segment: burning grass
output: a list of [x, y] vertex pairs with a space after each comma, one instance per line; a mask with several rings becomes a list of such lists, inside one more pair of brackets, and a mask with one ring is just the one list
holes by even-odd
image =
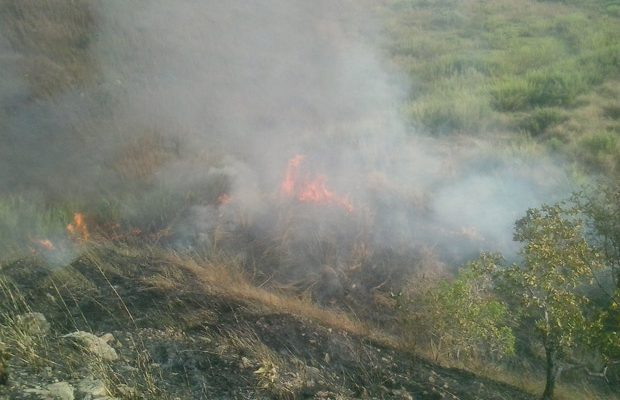
[[349, 213], [353, 212], [353, 206], [347, 198], [338, 195], [331, 191], [327, 186], [327, 178], [322, 175], [313, 176], [307, 171], [305, 171], [301, 168], [306, 156], [301, 155], [297, 155], [290, 159], [283, 179], [280, 185], [280, 192], [283, 197], [295, 199], [302, 203], [310, 203], [322, 205], [334, 205], [341, 207]]
[[[125, 298], [147, 300], [135, 291], [155, 292], [171, 300], [183, 295], [200, 305], [200, 297], [214, 297], [270, 313], [286, 314], [397, 349], [408, 348], [410, 343], [394, 334], [396, 300], [408, 277], [424, 262], [420, 249], [443, 242], [434, 249], [448, 258], [454, 249], [487, 245], [484, 234], [469, 227], [445, 228], [434, 220], [431, 189], [402, 186], [410, 177], [393, 177], [382, 171], [366, 171], [355, 184], [368, 196], [349, 197], [345, 184], [314, 165], [312, 157], [297, 154], [282, 166], [282, 179], [258, 176], [268, 182], [248, 196], [249, 182], [234, 182], [236, 171], [230, 173], [217, 150], [198, 150], [186, 159], [180, 158], [181, 146], [166, 132], [137, 126], [117, 127], [117, 119], [99, 126], [98, 121], [70, 121], [71, 143], [88, 144], [102, 129], [137, 138], [99, 157], [104, 160], [94, 170], [106, 170], [104, 186], [113, 193], [55, 193], [39, 198], [30, 194], [0, 196], [0, 261], [29, 260], [55, 270], [44, 281], [63, 302], [64, 323], [76, 327], [90, 324], [82, 311], [71, 308], [82, 301], [109, 318], [131, 318], [144, 304], [124, 304]], [[615, 134], [618, 129], [617, 28], [614, 17], [595, 13], [596, 4], [525, 2], [501, 2], [388, 2], [388, 30], [393, 36], [388, 47], [394, 61], [413, 75], [413, 90], [406, 108], [415, 122], [434, 134], [476, 134], [481, 131], [502, 132], [501, 144], [485, 151], [490, 164], [514, 158], [529, 160], [545, 157], [548, 149], [568, 153], [585, 164], [617, 176], [620, 143]], [[48, 99], [52, 105], [65, 94], [82, 91], [99, 78], [90, 47], [95, 22], [90, 1], [32, 1], [0, 0], [1, 31], [17, 54], [29, 89], [24, 108]], [[446, 157], [446, 169], [422, 180], [435, 180], [432, 187], [461, 179], [459, 155]], [[263, 352], [259, 386], [274, 384], [282, 360]], [[174, 301], [142, 319], [151, 324], [175, 322]], [[196, 327], [212, 315], [203, 310], [193, 313], [183, 308], [182, 322]], [[116, 292], [117, 283], [132, 281], [125, 293]], [[20, 336], [22, 351], [36, 347]], [[21, 171], [8, 179], [22, 187]], [[61, 160], [73, 157], [61, 146]], [[23, 103], [7, 106], [7, 116]], [[464, 156], [480, 160], [480, 150]], [[547, 179], [544, 169], [534, 179]], [[6, 317], [7, 326], [14, 328], [11, 318]], [[96, 87], [95, 95], [108, 96]], [[198, 176], [186, 178], [186, 170]], [[166, 75], [171, 82], [179, 77]]]

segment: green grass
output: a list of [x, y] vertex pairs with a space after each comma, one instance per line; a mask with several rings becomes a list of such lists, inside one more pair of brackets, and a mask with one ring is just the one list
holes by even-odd
[[[607, 0], [571, 1], [501, 0], [490, 2], [480, 0], [458, 1], [393, 0], [385, 2], [386, 32], [389, 38], [384, 46], [394, 62], [408, 72], [413, 82], [409, 103], [405, 108], [407, 118], [430, 134], [453, 134], [488, 135], [511, 133], [517, 138], [524, 131], [554, 151], [567, 155], [586, 169], [613, 175], [617, 173], [615, 160], [593, 161], [592, 147], [586, 144], [595, 131], [610, 131], [592, 118], [589, 126], [577, 119], [580, 113], [573, 111], [592, 106], [613, 116], [620, 106], [616, 97], [605, 102], [595, 102], [591, 97], [611, 82], [620, 79], [620, 2]], [[607, 158], [616, 158], [614, 151], [604, 150]]]
[[38, 247], [35, 241], [48, 239], [52, 241], [60, 237], [65, 237], [65, 231], [67, 224], [71, 222], [72, 216], [71, 205], [67, 204], [61, 206], [48, 206], [41, 198], [20, 196], [15, 195], [0, 198], [0, 261], [32, 252]]

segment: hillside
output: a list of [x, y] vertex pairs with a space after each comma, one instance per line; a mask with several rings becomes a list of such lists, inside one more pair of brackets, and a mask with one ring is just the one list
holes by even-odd
[[617, 0], [342, 0], [180, 0], [0, 0], [0, 399], [363, 399], [524, 399], [542, 396], [546, 399], [616, 399], [620, 384], [620, 4]]
[[[4, 266], [2, 273], [2, 310], [5, 323], [2, 333], [3, 343], [17, 350], [10, 361], [8, 385], [0, 386], [0, 399], [46, 398], [45, 389], [58, 382], [68, 382], [78, 393], [88, 379], [105, 388], [91, 398], [104, 399], [113, 398], [304, 398], [327, 399], [382, 398], [407, 399], [531, 399], [530, 395], [508, 385], [498, 383], [461, 370], [445, 368], [396, 347], [394, 340], [378, 331], [365, 328], [345, 314], [319, 308], [307, 301], [279, 296], [249, 285], [224, 266], [202, 265], [193, 262], [129, 249], [103, 246], [91, 249], [70, 265], [55, 269], [43, 268], [36, 259], [24, 259]], [[113, 350], [99, 346], [96, 351], [67, 337], [77, 331], [91, 332], [106, 339]], [[49, 324], [28, 316], [28, 312], [42, 312]], [[119, 357], [110, 357], [106, 351], [112, 351]]]

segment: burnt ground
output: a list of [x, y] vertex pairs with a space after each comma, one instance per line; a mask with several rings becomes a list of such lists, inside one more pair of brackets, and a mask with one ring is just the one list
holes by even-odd
[[[532, 399], [530, 395], [508, 385], [483, 378], [462, 370], [445, 368], [383, 342], [323, 323], [303, 315], [294, 315], [257, 302], [245, 301], [228, 294], [225, 288], [209, 287], [189, 271], [165, 259], [129, 249], [96, 249], [66, 267], [53, 269], [42, 266], [36, 259], [22, 260], [4, 266], [0, 272], [2, 280], [2, 341], [5, 354], [12, 356], [7, 362], [8, 381], [0, 387], [0, 399], [54, 398], [46, 391], [47, 384], [65, 382], [77, 388], [87, 376], [103, 383], [107, 393], [99, 395], [76, 391], [76, 399], [139, 399], [297, 399]], [[111, 333], [114, 338], [105, 339], [118, 355], [118, 359], [109, 361], [72, 343], [62, 336], [75, 331], [88, 331], [100, 336]], [[28, 339], [16, 325], [17, 315], [40, 311], [51, 325], [49, 330], [31, 333]]]

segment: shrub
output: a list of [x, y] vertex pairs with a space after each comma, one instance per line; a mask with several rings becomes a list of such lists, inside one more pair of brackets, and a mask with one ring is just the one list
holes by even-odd
[[599, 132], [585, 137], [580, 140], [574, 150], [582, 159], [587, 164], [594, 168], [608, 172], [612, 172], [620, 166], [620, 143], [617, 133], [609, 132]]
[[535, 107], [558, 106], [564, 106], [572, 104], [578, 95], [585, 91], [587, 87], [581, 74], [574, 69], [564, 68], [549, 68], [528, 73], [522, 78], [509, 78], [497, 83], [491, 92], [493, 99], [493, 106], [500, 111], [519, 111]]
[[495, 84], [491, 91], [492, 101], [493, 107], [500, 111], [514, 111], [526, 109], [528, 106], [530, 94], [533, 91], [531, 83], [525, 79], [513, 76], [497, 82]]
[[559, 109], [551, 108], [539, 108], [528, 114], [519, 121], [517, 125], [519, 129], [521, 129], [535, 136], [541, 135], [543, 133], [549, 128], [566, 120], [568, 118]]
[[612, 132], [602, 132], [585, 138], [581, 140], [581, 145], [593, 155], [606, 154], [611, 154], [617, 150], [618, 139], [616, 134]]
[[468, 132], [473, 133], [483, 128], [485, 123], [491, 121], [493, 111], [490, 106], [484, 88], [476, 87], [474, 83], [479, 83], [481, 87], [484, 83], [477, 74], [470, 74], [464, 77], [457, 76], [438, 85], [434, 92], [418, 100], [411, 105], [409, 110], [411, 118], [433, 134], [441, 134], [457, 132]]
[[492, 284], [487, 269], [499, 260], [495, 255], [483, 255], [480, 259], [466, 265], [461, 269], [457, 278], [452, 282], [443, 281], [418, 293], [414, 293], [404, 302], [411, 307], [404, 307], [406, 313], [405, 320], [416, 321], [410, 325], [425, 331], [421, 339], [429, 345], [435, 359], [445, 356], [457, 359], [478, 358], [486, 358], [497, 359], [514, 353], [515, 338], [509, 325], [509, 315], [507, 307], [494, 296]]

